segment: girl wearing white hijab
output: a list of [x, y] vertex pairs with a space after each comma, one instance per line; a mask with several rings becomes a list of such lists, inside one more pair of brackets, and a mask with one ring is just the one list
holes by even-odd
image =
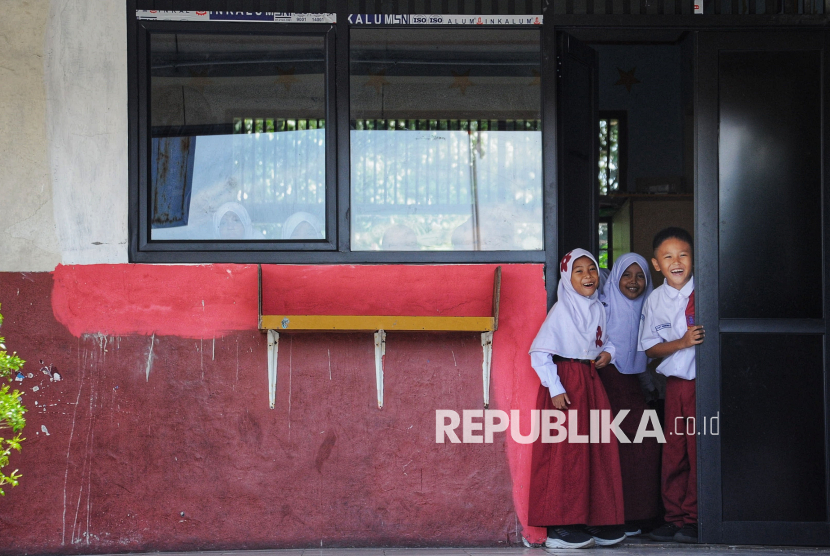
[[[606, 305], [608, 335], [615, 347], [615, 353], [610, 365], [597, 371], [605, 387], [614, 417], [622, 408], [630, 411], [621, 424], [620, 429], [630, 438], [634, 438], [646, 406], [639, 376], [646, 371], [647, 358], [644, 352], [638, 350], [638, 336], [643, 304], [653, 288], [647, 261], [639, 254], [629, 253], [617, 258], [601, 293], [601, 299]], [[640, 534], [640, 528], [631, 522], [656, 518], [659, 510], [660, 490], [660, 447], [655, 438], [645, 438], [641, 444], [619, 444], [619, 453], [625, 504], [626, 535]]]
[[307, 212], [294, 212], [284, 223], [282, 229], [282, 239], [321, 239], [322, 222], [315, 216]]
[[247, 211], [241, 204], [234, 202], [225, 202], [214, 212], [213, 219], [214, 230], [216, 239], [252, 239], [253, 234], [252, 227], [252, 221]]
[[[541, 380], [536, 406], [541, 410], [568, 409], [566, 422], [577, 418], [577, 433], [588, 435], [590, 426], [590, 410], [610, 410], [609, 402], [596, 370], [608, 364], [616, 351], [606, 332], [606, 312], [596, 293], [599, 283], [598, 266], [593, 255], [582, 249], [575, 249], [563, 257], [560, 266], [561, 278], [558, 285], [558, 301], [552, 308], [530, 348], [531, 363]], [[624, 505], [616, 436], [612, 434], [609, 443], [579, 443], [570, 439], [557, 443], [545, 443], [540, 436], [533, 445], [528, 525], [548, 527], [547, 548], [581, 548], [596, 545], [609, 546], [623, 540]]]

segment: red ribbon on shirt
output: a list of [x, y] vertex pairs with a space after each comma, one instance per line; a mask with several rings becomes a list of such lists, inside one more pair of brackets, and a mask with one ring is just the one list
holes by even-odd
[[695, 326], [695, 294], [694, 289], [689, 298], [685, 311], [685, 315], [687, 327]]

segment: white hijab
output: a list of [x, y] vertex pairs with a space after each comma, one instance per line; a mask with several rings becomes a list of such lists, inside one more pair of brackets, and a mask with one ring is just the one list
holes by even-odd
[[[306, 212], [295, 212], [284, 222], [282, 229], [282, 239], [321, 239], [322, 222], [313, 214]], [[304, 222], [308, 223], [314, 230], [314, 234], [310, 236], [304, 235], [297, 237], [293, 237], [295, 229]]]
[[239, 219], [244, 229], [243, 237], [240, 239], [252, 239], [253, 234], [252, 227], [252, 221], [246, 209], [240, 204], [236, 202], [227, 202], [219, 206], [220, 207], [214, 212], [213, 219], [215, 237], [221, 239], [221, 222], [223, 217], [229, 212], [235, 214]]
[[[621, 374], [637, 374], [646, 371], [647, 357], [645, 353], [637, 351], [639, 327], [643, 305], [646, 299], [652, 291], [653, 287], [647, 261], [641, 256], [635, 253], [627, 253], [618, 258], [614, 263], [611, 273], [601, 293], [601, 299], [606, 305], [608, 335], [616, 350], [613, 362]], [[634, 300], [628, 299], [620, 289], [619, 283], [623, 274], [629, 266], [635, 263], [642, 269], [646, 280], [646, 285], [642, 294]]]
[[558, 355], [567, 358], [594, 360], [602, 351], [607, 338], [606, 333], [606, 313], [596, 291], [588, 298], [576, 292], [571, 282], [573, 262], [581, 257], [588, 257], [599, 268], [593, 255], [583, 249], [575, 249], [564, 256], [560, 264], [561, 277], [558, 286], [558, 299], [550, 311], [531, 346], [530, 352], [544, 352]]

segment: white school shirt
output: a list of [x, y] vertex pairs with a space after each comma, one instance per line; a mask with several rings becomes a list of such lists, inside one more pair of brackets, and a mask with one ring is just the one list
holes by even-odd
[[567, 358], [592, 360], [599, 356], [602, 351], [607, 351], [613, 359], [616, 350], [607, 335], [607, 322], [604, 303], [600, 302], [598, 291], [587, 297], [577, 294], [571, 282], [572, 262], [586, 256], [598, 267], [595, 257], [589, 252], [583, 249], [574, 249], [563, 257], [560, 263], [560, 279], [557, 289], [558, 299], [550, 311], [530, 347], [531, 364], [538, 375], [542, 385], [548, 389], [552, 398], [565, 392], [561, 382], [557, 367], [552, 358], [554, 354]]
[[[640, 323], [638, 351], [646, 351], [659, 343], [681, 339], [687, 330], [685, 312], [689, 298], [694, 290], [694, 277], [679, 291], [665, 282], [652, 292], [644, 304]], [[691, 380], [696, 378], [695, 359], [695, 348], [684, 348], [665, 358], [657, 369], [660, 374]]]

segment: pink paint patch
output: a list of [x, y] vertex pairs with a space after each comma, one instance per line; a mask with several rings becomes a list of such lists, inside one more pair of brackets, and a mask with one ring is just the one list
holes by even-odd
[[[220, 336], [229, 331], [255, 329], [257, 325], [257, 266], [217, 264], [202, 266], [117, 265], [59, 266], [54, 271], [53, 312], [75, 337], [89, 332], [116, 335], [141, 334], [171, 335], [189, 338]], [[491, 310], [494, 265], [429, 266], [321, 266], [273, 265], [263, 267], [263, 310], [264, 314], [407, 315], [488, 316]]]
[[405, 266], [401, 265], [347, 266], [273, 266], [263, 266], [263, 313], [268, 314], [378, 315], [440, 316], [487, 316], [491, 315], [494, 272], [497, 265]]
[[[529, 435], [531, 427], [530, 417], [532, 409], [536, 409], [536, 399], [540, 383], [535, 371], [531, 367], [528, 353], [531, 343], [546, 317], [546, 293], [542, 276], [542, 265], [508, 265], [503, 267], [499, 328], [494, 335], [491, 383], [491, 408], [509, 412], [514, 409], [520, 410], [521, 434]], [[507, 430], [505, 434], [506, 450], [513, 483], [512, 488], [514, 506], [519, 520], [523, 528], [521, 535], [532, 543], [543, 543], [548, 536], [545, 527], [531, 527], [527, 525], [532, 444], [517, 444]]]
[[54, 272], [54, 285], [52, 295], [52, 306], [55, 317], [77, 338], [86, 333], [100, 333], [110, 335], [169, 335], [190, 338], [209, 338], [234, 330], [257, 329], [257, 266], [221, 265], [187, 266], [134, 265], [114, 265], [58, 266]]
[[[216, 264], [200, 266], [120, 265], [57, 266], [55, 272], [51, 306], [55, 316], [76, 338], [88, 332], [112, 335], [150, 335], [195, 338], [220, 337], [231, 331], [257, 329], [257, 266]], [[370, 266], [268, 265], [263, 267], [263, 313], [268, 314], [399, 315], [490, 316], [495, 265], [450, 265], [428, 266], [381, 265]], [[528, 349], [546, 314], [542, 266], [537, 264], [503, 265], [499, 330], [494, 334], [491, 395], [491, 408], [507, 411], [518, 409], [521, 413], [523, 435], [530, 431], [530, 410], [534, 408], [539, 382], [529, 363]], [[532, 445], [518, 445], [506, 434], [506, 451], [513, 481], [513, 501], [519, 520], [524, 525], [523, 536], [532, 542], [544, 542], [546, 529], [526, 526]], [[481, 389], [480, 374], [470, 378], [470, 388]]]

